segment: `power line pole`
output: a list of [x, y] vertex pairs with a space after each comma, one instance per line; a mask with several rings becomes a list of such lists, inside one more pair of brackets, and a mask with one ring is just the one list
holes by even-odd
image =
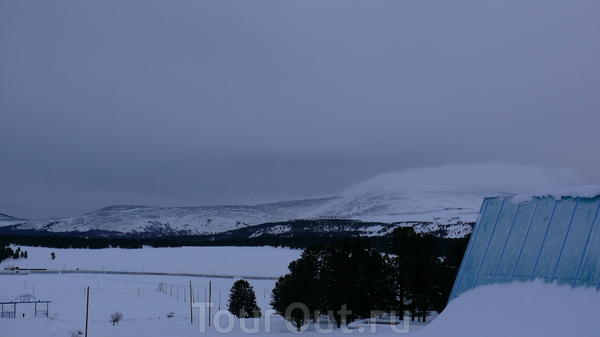
[[86, 314], [86, 320], [85, 333], [85, 337], [88, 337], [88, 330], [89, 312], [89, 285], [87, 288], [87, 297]]
[[190, 319], [192, 325], [193, 323], [193, 293], [192, 286], [192, 282], [190, 279]]
[[212, 302], [212, 281], [209, 281], [209, 296], [208, 311], [209, 309], [208, 326], [212, 325], [211, 324], [211, 307], [210, 303]]

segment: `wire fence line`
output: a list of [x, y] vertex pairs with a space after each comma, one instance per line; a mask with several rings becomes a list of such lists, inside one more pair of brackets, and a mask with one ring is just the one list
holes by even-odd
[[261, 280], [277, 280], [279, 277], [263, 276], [254, 276], [232, 275], [205, 274], [195, 273], [179, 273], [157, 272], [118, 271], [100, 270], [36, 270], [18, 269], [20, 270], [4, 271], [0, 271], [0, 275], [17, 275], [40, 274], [101, 274], [124, 275], [140, 275], [163, 276], [173, 276], [190, 277], [211, 278], [236, 279]]

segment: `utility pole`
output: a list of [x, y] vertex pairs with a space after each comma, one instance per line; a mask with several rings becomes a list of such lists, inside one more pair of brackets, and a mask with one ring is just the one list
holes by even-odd
[[209, 281], [209, 298], [208, 309], [209, 313], [208, 318], [208, 326], [212, 325], [211, 324], [211, 307], [210, 303], [212, 302], [212, 281]]
[[193, 293], [192, 286], [192, 282], [190, 279], [190, 319], [192, 325], [193, 323]]
[[89, 312], [89, 285], [87, 288], [87, 297], [86, 314], [86, 320], [85, 333], [85, 337], [88, 337], [88, 330]]

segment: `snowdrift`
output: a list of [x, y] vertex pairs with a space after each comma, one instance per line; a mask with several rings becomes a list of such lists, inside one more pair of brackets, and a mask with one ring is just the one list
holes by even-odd
[[600, 310], [600, 293], [593, 288], [574, 288], [545, 283], [541, 281], [521, 282], [509, 284], [497, 284], [479, 287], [464, 293], [449, 303], [448, 307], [430, 324], [414, 335], [420, 337], [453, 337], [488, 337], [501, 336], [505, 337], [532, 336], [556, 337], [563, 336], [600, 336], [600, 321], [598, 317]]

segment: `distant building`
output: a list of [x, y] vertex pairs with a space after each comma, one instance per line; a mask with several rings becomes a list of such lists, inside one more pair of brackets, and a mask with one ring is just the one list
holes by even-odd
[[563, 190], [538, 196], [520, 197], [501, 197], [484, 199], [481, 210], [460, 268], [450, 297], [450, 301], [465, 292], [479, 286], [497, 283], [506, 283], [539, 279], [577, 287], [594, 287], [600, 291], [600, 186], [586, 186], [571, 190]]

